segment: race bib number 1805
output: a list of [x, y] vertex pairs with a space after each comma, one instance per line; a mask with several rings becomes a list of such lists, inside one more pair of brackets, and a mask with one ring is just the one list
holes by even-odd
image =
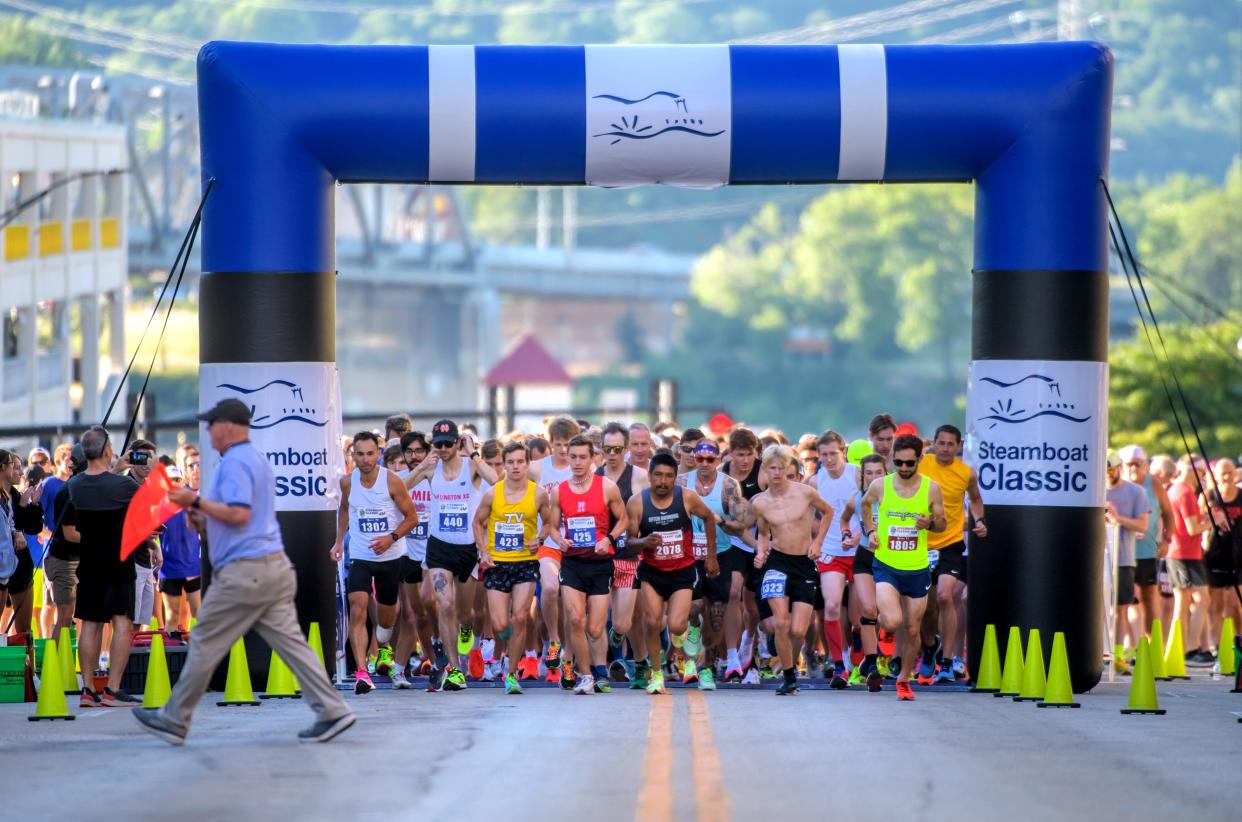
[[894, 551], [912, 551], [918, 548], [918, 529], [914, 527], [891, 525], [888, 530], [888, 549]]

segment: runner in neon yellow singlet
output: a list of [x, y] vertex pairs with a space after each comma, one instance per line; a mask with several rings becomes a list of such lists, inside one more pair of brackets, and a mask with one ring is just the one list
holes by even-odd
[[[873, 571], [880, 624], [887, 630], [899, 633], [902, 664], [897, 686], [898, 698], [905, 701], [915, 699], [909, 680], [918, 651], [921, 622], [931, 584], [927, 550], [928, 531], [942, 532], [946, 527], [942, 491], [935, 482], [916, 473], [922, 453], [922, 440], [915, 436], [903, 435], [892, 446], [895, 473], [873, 482], [861, 501], [861, 523], [869, 540], [876, 548]], [[873, 507], [879, 505], [874, 531], [871, 525]]]

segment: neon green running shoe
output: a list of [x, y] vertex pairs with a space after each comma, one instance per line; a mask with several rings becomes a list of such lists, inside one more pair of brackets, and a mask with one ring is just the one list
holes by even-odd
[[610, 694], [612, 691], [611, 683], [607, 677], [597, 677], [594, 678], [594, 689], [595, 693]]
[[714, 675], [711, 667], [704, 667], [698, 671], [698, 689], [705, 691], [712, 691], [716, 690], [716, 685], [714, 681]]
[[471, 627], [464, 625], [460, 625], [457, 643], [457, 651], [459, 655], [467, 655], [473, 650], [474, 644], [474, 633]]
[[520, 695], [524, 693], [515, 675], [509, 673], [505, 678], [505, 693], [508, 695]]
[[760, 670], [760, 680], [767, 681], [774, 679], [776, 675], [770, 666], [763, 666]]
[[381, 675], [390, 675], [394, 669], [393, 658], [393, 654], [391, 648], [384, 646], [379, 648], [375, 668], [377, 673]]
[[702, 627], [691, 624], [688, 629], [683, 648], [686, 655], [691, 659], [697, 659], [702, 647]]
[[865, 681], [862, 675], [860, 666], [855, 666], [851, 671], [848, 678], [848, 684], [852, 686], [861, 686]]
[[458, 667], [450, 667], [444, 680], [442, 690], [449, 691], [460, 691], [467, 689], [466, 679], [464, 674]]
[[636, 663], [634, 676], [630, 678], [630, 689], [645, 690], [648, 684], [651, 669], [649, 663], [644, 661]]
[[652, 675], [646, 689], [649, 694], [653, 695], [666, 693], [664, 676], [662, 671], [653, 671]]

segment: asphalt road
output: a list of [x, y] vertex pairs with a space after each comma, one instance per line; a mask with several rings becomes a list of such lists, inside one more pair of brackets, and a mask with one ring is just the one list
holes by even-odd
[[809, 691], [781, 699], [768, 690], [676, 691], [660, 698], [629, 691], [583, 697], [545, 688], [508, 698], [498, 689], [474, 687], [464, 693], [378, 692], [349, 699], [360, 722], [336, 740], [324, 745], [299, 745], [294, 736], [311, 718], [301, 702], [270, 701], [257, 708], [220, 708], [209, 698], [200, 706], [188, 745], [175, 749], [141, 731], [125, 709], [83, 711], [75, 722], [26, 722], [34, 705], [0, 705], [0, 770], [7, 775], [3, 818], [128, 820], [367, 819], [641, 820], [828, 819], [832, 817], [978, 820], [1238, 820], [1242, 701], [1223, 681], [1198, 680], [1158, 687], [1167, 716], [1120, 716], [1126, 685], [1102, 685], [1075, 710], [1051, 710], [970, 693], [921, 691], [915, 703], [898, 703], [893, 693]]

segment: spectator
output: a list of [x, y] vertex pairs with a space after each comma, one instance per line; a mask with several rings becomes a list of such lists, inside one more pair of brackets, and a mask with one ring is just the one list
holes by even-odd
[[[156, 532], [142, 542], [133, 554], [135, 571], [135, 602], [134, 625], [149, 626], [154, 610], [156, 586], [156, 573], [162, 565], [162, 552], [160, 541], [164, 529], [162, 525]], [[146, 439], [137, 439], [132, 443], [128, 454], [129, 474], [139, 485], [146, 481], [157, 459], [155, 444]]]
[[1202, 534], [1210, 528], [1210, 520], [1201, 514], [1199, 499], [1205, 486], [1206, 464], [1198, 454], [1182, 455], [1177, 464], [1177, 478], [1169, 488], [1168, 493], [1174, 514], [1174, 532], [1168, 559], [1170, 580], [1174, 589], [1175, 613], [1184, 630], [1185, 664], [1194, 667], [1210, 667], [1216, 662], [1209, 649], [1207, 619], [1209, 606], [1207, 570], [1203, 559]]
[[401, 437], [412, 430], [412, 422], [408, 416], [404, 415], [396, 415], [388, 418], [385, 422], [385, 429], [384, 440], [385, 446], [399, 445]]
[[0, 526], [9, 530], [11, 543], [16, 555], [16, 565], [7, 582], [8, 605], [12, 613], [6, 610], [4, 632], [28, 631], [31, 620], [33, 605], [33, 588], [35, 561], [31, 549], [34, 538], [42, 529], [42, 508], [38, 501], [39, 486], [27, 484], [24, 490], [18, 491], [19, 485], [23, 482], [21, 458], [15, 453], [0, 448], [0, 519]]
[[45, 512], [44, 522], [50, 536], [48, 550], [45, 559], [45, 574], [52, 602], [55, 607], [55, 635], [59, 636], [60, 629], [72, 626], [78, 585], [77, 572], [79, 561], [79, 535], [75, 510], [69, 501], [67, 482], [73, 476], [85, 470], [87, 461], [81, 448], [65, 444], [57, 447], [55, 454], [56, 475], [45, 481], [41, 499]]
[[[121, 689], [121, 679], [128, 661], [135, 614], [135, 555], [120, 559], [120, 547], [126, 510], [139, 485], [134, 478], [118, 473], [130, 467], [126, 459], [117, 460], [106, 430], [96, 425], [85, 432], [81, 441], [87, 464], [86, 470], [68, 481], [69, 500], [76, 510], [77, 528], [80, 535], [77, 596], [75, 614], [82, 622], [79, 644], [79, 662], [84, 681], [80, 704], [83, 708], [106, 707], [131, 707], [141, 702]], [[112, 628], [107, 682], [102, 692], [92, 690], [93, 674], [99, 667], [104, 628], [110, 624]]]
[[1137, 601], [1135, 596], [1136, 576], [1136, 538], [1146, 533], [1150, 505], [1142, 487], [1122, 478], [1124, 469], [1122, 457], [1116, 451], [1109, 449], [1106, 456], [1106, 499], [1104, 515], [1108, 526], [1118, 526], [1117, 553], [1118, 572], [1115, 595], [1115, 629], [1113, 655], [1114, 669], [1120, 673], [1132, 673], [1124, 657], [1124, 649], [1137, 647], [1137, 637], [1130, 636], [1127, 608]]
[[[165, 530], [161, 537], [163, 562], [159, 569], [159, 590], [163, 602], [166, 626], [185, 630], [188, 626], [188, 619], [197, 617], [201, 599], [201, 543], [197, 530], [189, 526], [185, 511], [181, 510], [165, 523]], [[168, 474], [174, 487], [180, 487], [185, 484], [180, 470], [171, 467]]]

